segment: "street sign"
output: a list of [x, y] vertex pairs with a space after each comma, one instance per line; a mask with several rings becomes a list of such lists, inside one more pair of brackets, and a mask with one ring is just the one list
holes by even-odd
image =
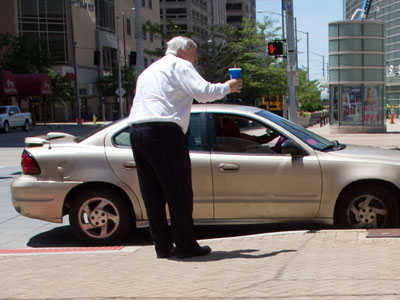
[[299, 86], [299, 78], [298, 73], [299, 72], [295, 71], [291, 73], [293, 74], [292, 75], [293, 85], [295, 86]]
[[118, 88], [116, 89], [115, 94], [122, 97], [123, 96], [126, 94], [126, 90], [125, 89], [121, 87], [120, 89]]

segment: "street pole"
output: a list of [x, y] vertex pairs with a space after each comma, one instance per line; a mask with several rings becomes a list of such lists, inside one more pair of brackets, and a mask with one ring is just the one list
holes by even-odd
[[126, 44], [125, 27], [126, 27], [125, 22], [125, 14], [124, 12], [120, 13], [122, 14], [122, 21], [123, 25], [122, 23], [123, 29], [123, 37], [124, 53], [124, 71], [126, 72], [127, 67], [126, 56]]
[[[310, 55], [309, 46], [309, 32], [305, 32], [298, 30], [296, 30], [296, 32], [300, 32], [301, 33], [306, 34], [307, 44], [307, 81], [311, 80], [310, 79], [309, 70], [310, 70], [309, 65], [309, 53]], [[296, 39], [296, 45], [297, 43], [297, 37]], [[297, 50], [297, 47], [296, 48]]]
[[322, 55], [312, 52], [310, 52], [311, 54], [322, 57], [322, 66], [323, 78], [325, 78], [325, 66], [324, 55]]
[[286, 12], [286, 23], [287, 45], [288, 59], [287, 72], [288, 90], [289, 98], [288, 100], [289, 120], [297, 124], [298, 120], [297, 112], [298, 106], [296, 94], [296, 87], [294, 86], [293, 73], [297, 71], [296, 62], [295, 48], [294, 33], [294, 19], [293, 4], [293, 0], [283, 0], [283, 7]]
[[70, 23], [71, 39], [72, 43], [73, 61], [73, 65], [75, 76], [75, 91], [76, 105], [77, 121], [78, 125], [81, 125], [81, 111], [79, 93], [78, 76], [77, 72], [76, 53], [76, 47], [74, 35], [73, 16], [72, 12], [74, 0], [70, 0]]
[[118, 87], [119, 93], [118, 91], [119, 101], [120, 119], [124, 118], [123, 117], [123, 111], [122, 84], [121, 74], [120, 59], [120, 53], [119, 38], [118, 19], [119, 18], [117, 15], [116, 26], [117, 44], [117, 58], [118, 76]]
[[144, 64], [143, 49], [142, 42], [143, 38], [143, 34], [141, 20], [141, 0], [132, 0], [134, 1], [135, 13], [135, 29], [136, 51], [136, 65], [137, 75], [139, 75], [144, 69]]

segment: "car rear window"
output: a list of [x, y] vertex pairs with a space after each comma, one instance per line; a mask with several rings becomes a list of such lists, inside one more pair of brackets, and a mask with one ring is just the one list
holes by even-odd
[[92, 129], [92, 130], [87, 131], [86, 133], [80, 136], [75, 137], [74, 140], [75, 142], [79, 143], [83, 141], [91, 136], [104, 129], [122, 120], [118, 120], [116, 121], [115, 121], [106, 125], [100, 125], [100, 124]]

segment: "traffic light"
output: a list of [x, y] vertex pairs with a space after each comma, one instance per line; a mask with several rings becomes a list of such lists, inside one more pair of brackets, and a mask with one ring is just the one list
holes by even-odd
[[277, 57], [278, 56], [282, 56], [283, 54], [283, 41], [273, 41], [268, 43], [268, 55]]

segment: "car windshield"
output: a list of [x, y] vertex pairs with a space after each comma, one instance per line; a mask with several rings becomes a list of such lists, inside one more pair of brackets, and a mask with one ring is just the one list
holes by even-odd
[[102, 130], [116, 123], [121, 121], [122, 120], [117, 120], [105, 125], [103, 125], [97, 124], [99, 125], [95, 127], [88, 131], [84, 134], [80, 136], [76, 136], [74, 139], [75, 142], [78, 143], [79, 143], [93, 135]]
[[4, 107], [0, 107], [0, 114], [2, 114], [6, 113], [6, 108]]
[[265, 110], [260, 110], [257, 114], [266, 118], [270, 120], [289, 131], [304, 142], [315, 150], [324, 151], [340, 150], [346, 147], [347, 145], [341, 144], [337, 141], [330, 141], [325, 138], [314, 133], [308, 130], [303, 127], [292, 122], [277, 115], [272, 113]]

